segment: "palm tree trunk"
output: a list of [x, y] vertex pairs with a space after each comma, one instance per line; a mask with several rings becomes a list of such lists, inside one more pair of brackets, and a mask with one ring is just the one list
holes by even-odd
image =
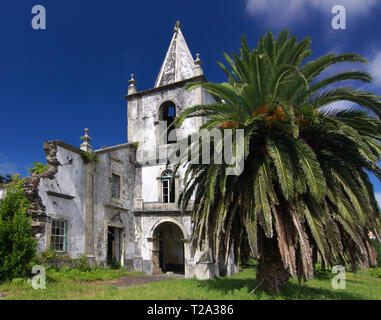
[[261, 287], [270, 289], [279, 292], [279, 289], [288, 283], [290, 276], [289, 272], [285, 268], [280, 255], [276, 239], [269, 239], [264, 236], [262, 242], [262, 250], [257, 269], [256, 274], [256, 278], [257, 282]]

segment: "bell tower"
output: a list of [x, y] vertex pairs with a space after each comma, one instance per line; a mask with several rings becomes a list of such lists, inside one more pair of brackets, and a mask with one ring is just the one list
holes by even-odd
[[128, 94], [124, 97], [127, 101], [128, 125], [128, 142], [138, 142], [140, 150], [155, 151], [159, 146], [172, 143], [198, 130], [202, 123], [202, 119], [185, 119], [183, 126], [165, 137], [162, 133], [164, 120], [169, 125], [180, 112], [186, 108], [194, 105], [214, 102], [213, 97], [201, 88], [197, 88], [193, 90], [186, 90], [186, 84], [189, 82], [204, 82], [206, 80], [203, 74], [202, 65], [199, 53], [194, 60], [180, 27], [180, 23], [178, 20], [174, 27], [172, 38], [155, 82], [153, 88], [138, 92], [136, 78], [138, 81], [138, 76], [131, 75], [130, 85], [128, 88]]

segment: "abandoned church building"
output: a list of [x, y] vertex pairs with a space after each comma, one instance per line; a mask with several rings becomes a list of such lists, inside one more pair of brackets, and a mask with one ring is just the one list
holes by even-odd
[[[165, 162], [142, 164], [136, 160], [137, 149], [143, 152], [154, 151], [168, 146], [174, 141], [166, 141], [161, 133], [160, 121], [167, 121], [167, 126], [185, 108], [195, 105], [213, 103], [214, 98], [201, 87], [191, 90], [186, 90], [186, 82], [206, 81], [198, 54], [193, 58], [180, 29], [180, 23], [176, 23], [172, 39], [153, 88], [143, 91], [138, 91], [133, 74], [126, 94], [128, 123], [128, 143], [92, 150], [90, 132], [86, 129], [79, 148], [57, 140], [44, 142], [44, 148], [49, 166], [46, 172], [38, 175], [35, 174], [25, 179], [24, 188], [28, 198], [32, 202], [29, 211], [33, 218], [33, 229], [38, 241], [38, 252], [51, 248], [59, 253], [75, 258], [85, 254], [90, 262], [103, 266], [113, 263], [119, 263], [131, 270], [142, 271], [149, 274], [160, 274], [169, 272], [182, 273], [187, 278], [195, 276], [200, 279], [207, 279], [219, 275], [230, 275], [236, 270], [231, 256], [228, 263], [200, 259], [203, 254], [197, 252], [192, 257], [189, 243], [192, 233], [191, 211], [192, 203], [188, 205], [188, 210], [183, 214], [176, 203], [183, 186], [183, 171], [173, 177], [173, 169]], [[198, 130], [204, 119], [200, 118], [190, 118], [185, 120], [181, 128], [177, 129], [174, 140], [183, 138]]]

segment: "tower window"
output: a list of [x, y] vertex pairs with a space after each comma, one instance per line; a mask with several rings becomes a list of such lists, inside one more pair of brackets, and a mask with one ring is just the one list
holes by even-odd
[[162, 201], [165, 203], [174, 203], [175, 201], [175, 186], [174, 182], [173, 173], [171, 170], [165, 170], [162, 175], [161, 177], [162, 191]]
[[112, 173], [112, 198], [119, 199], [120, 199], [120, 184], [121, 184], [120, 180], [121, 180], [119, 175]]
[[[162, 132], [160, 133], [161, 137], [161, 141], [162, 140], [166, 137], [166, 143], [175, 143], [177, 139], [176, 140], [176, 136], [173, 140], [173, 133], [172, 133], [170, 138], [170, 135], [171, 131], [175, 130], [172, 126], [169, 130], [169, 128], [173, 122], [176, 116], [176, 107], [174, 103], [170, 101], [163, 103], [160, 107], [160, 114], [159, 112], [160, 117], [159, 121], [164, 121], [166, 122], [166, 126], [165, 131], [166, 129], [166, 135]], [[164, 135], [164, 137], [161, 136]]]

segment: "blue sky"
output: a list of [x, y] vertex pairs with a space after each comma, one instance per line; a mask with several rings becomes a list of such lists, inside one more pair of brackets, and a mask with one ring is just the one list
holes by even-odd
[[[308, 36], [312, 38], [313, 57], [328, 53], [357, 52], [370, 61], [369, 65], [345, 66], [351, 69], [363, 69], [369, 71], [375, 78], [373, 84], [356, 86], [381, 95], [381, 43], [379, 39], [381, 2], [374, 0], [240, 0], [145, 1], [113, 0], [108, 1], [86, 0], [47, 1], [3, 0], [0, 22], [0, 174], [15, 173], [26, 175], [33, 162], [46, 162], [42, 146], [44, 140], [59, 139], [76, 146], [80, 145], [84, 127], [88, 127], [94, 148], [124, 143], [127, 135], [126, 104], [123, 96], [127, 90], [130, 74], [134, 72], [139, 91], [153, 87], [170, 41], [176, 20], [180, 20], [182, 30], [192, 54], [200, 53], [203, 63], [204, 73], [209, 81], [222, 82], [225, 78], [215, 61], [223, 61], [223, 53], [239, 49], [241, 35], [246, 35], [250, 46], [255, 47], [259, 37], [269, 29], [277, 33], [283, 28], [287, 28], [300, 39]], [[31, 10], [36, 3], [46, 8], [47, 19], [46, 30], [34, 30], [31, 26], [32, 15]], [[332, 15], [331, 10], [337, 3], [346, 7], [346, 30], [334, 30], [331, 26]], [[377, 197], [381, 200], [381, 184], [373, 179]]]

